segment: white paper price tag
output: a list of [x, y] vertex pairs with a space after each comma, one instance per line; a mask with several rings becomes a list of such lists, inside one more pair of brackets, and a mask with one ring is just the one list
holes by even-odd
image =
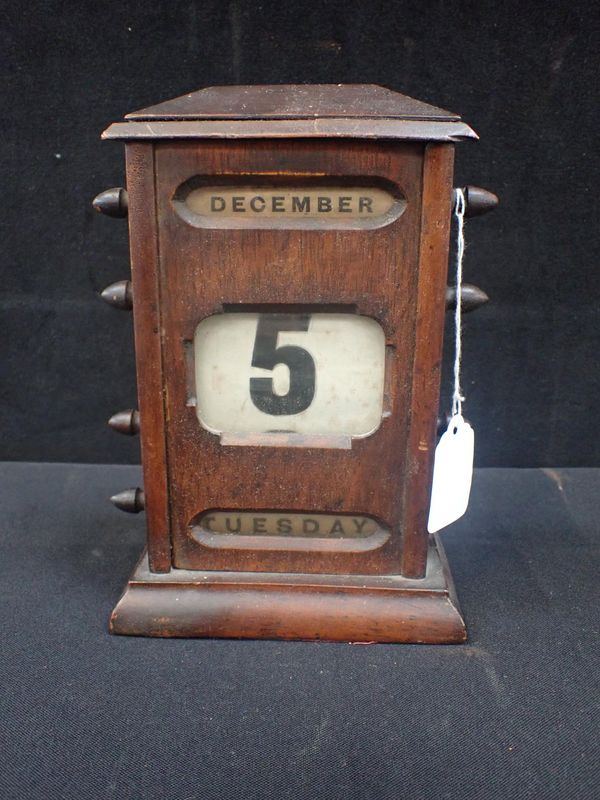
[[428, 525], [428, 532], [433, 533], [447, 526], [464, 515], [468, 505], [472, 479], [474, 447], [474, 430], [458, 413], [451, 419], [447, 429], [440, 439], [435, 452], [433, 480]]

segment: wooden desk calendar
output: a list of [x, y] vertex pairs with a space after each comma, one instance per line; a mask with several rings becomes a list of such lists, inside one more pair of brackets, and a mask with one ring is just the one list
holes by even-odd
[[[306, 639], [377, 642], [460, 642], [466, 635], [440, 542], [426, 530], [438, 406], [439, 374], [445, 307], [452, 299], [446, 285], [452, 194], [453, 143], [476, 135], [458, 116], [374, 85], [212, 87], [133, 113], [107, 129], [103, 137], [126, 142], [127, 188], [104, 191], [93, 203], [100, 212], [129, 217], [132, 279], [108, 287], [102, 296], [116, 306], [133, 309], [140, 410], [117, 413], [110, 422], [119, 431], [141, 435], [144, 488], [128, 490], [112, 498], [121, 509], [146, 512], [148, 548], [111, 617], [111, 631], [119, 634]], [[496, 202], [492, 194], [469, 186], [466, 211], [479, 214]]]

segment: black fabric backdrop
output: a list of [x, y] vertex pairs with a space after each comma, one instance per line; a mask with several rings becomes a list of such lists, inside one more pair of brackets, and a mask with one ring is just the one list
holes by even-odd
[[378, 2], [236, 2], [173, 0], [118, 2], [34, 0], [4, 6], [0, 54], [2, 107], [0, 306], [1, 319], [0, 458], [36, 460], [137, 461], [137, 443], [108, 432], [104, 420], [115, 411], [136, 404], [130, 316], [103, 305], [95, 296], [106, 284], [128, 276], [126, 223], [94, 215], [89, 202], [100, 189], [124, 183], [122, 146], [99, 141], [105, 125], [134, 109], [211, 84], [290, 82], [376, 82], [458, 112], [480, 133], [481, 141], [458, 147], [457, 184], [472, 183], [496, 190], [503, 204], [492, 216], [469, 222], [466, 279], [485, 288], [492, 302], [466, 320], [464, 383], [468, 398], [466, 414], [476, 425], [478, 462], [483, 465], [590, 465], [598, 462], [600, 431], [595, 405], [600, 389], [598, 295], [599, 227], [597, 133], [599, 126], [600, 8], [597, 3], [505, 2]]

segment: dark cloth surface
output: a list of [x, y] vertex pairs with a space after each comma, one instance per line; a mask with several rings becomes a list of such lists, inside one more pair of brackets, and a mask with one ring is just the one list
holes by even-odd
[[476, 476], [469, 514], [443, 536], [470, 635], [467, 646], [358, 645], [240, 641], [141, 639], [109, 636], [106, 621], [143, 546], [145, 520], [119, 513], [105, 500], [108, 495], [138, 482], [139, 469], [131, 466], [1, 464], [1, 698], [0, 797], [12, 800], [111, 798], [161, 800], [232, 798], [388, 798], [392, 800], [532, 798], [536, 800], [600, 798], [598, 723], [600, 716], [600, 665], [598, 656], [600, 539], [600, 470], [482, 470]]

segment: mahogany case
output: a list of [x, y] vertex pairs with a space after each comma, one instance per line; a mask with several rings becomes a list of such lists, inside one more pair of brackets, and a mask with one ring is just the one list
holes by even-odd
[[[148, 550], [113, 614], [110, 629], [116, 633], [168, 636], [237, 636], [340, 640], [437, 642], [462, 641], [466, 635], [439, 541], [428, 536], [426, 529], [435, 442], [451, 216], [454, 142], [476, 135], [455, 115], [378, 87], [358, 86], [214, 87], [129, 115], [128, 121], [112, 125], [103, 136], [126, 141], [128, 209], [140, 424]], [[353, 439], [296, 434], [220, 436], [198, 424], [194, 378], [194, 334], [200, 322], [214, 315], [239, 312], [312, 314], [324, 310], [372, 318], [385, 334], [385, 374], [381, 423], [372, 435]], [[262, 181], [265, 186], [302, 186], [308, 180], [336, 186], [386, 185], [406, 203], [397, 218], [371, 229], [356, 221], [344, 227], [326, 227], [314, 220], [297, 229], [277, 219], [258, 227], [236, 223], [202, 227], [190, 224], [177, 210], [177, 199], [188, 181], [230, 184]], [[244, 512], [362, 516], [377, 521], [382, 535], [376, 540], [261, 535], [199, 537], [194, 533], [198, 518], [212, 509]]]

